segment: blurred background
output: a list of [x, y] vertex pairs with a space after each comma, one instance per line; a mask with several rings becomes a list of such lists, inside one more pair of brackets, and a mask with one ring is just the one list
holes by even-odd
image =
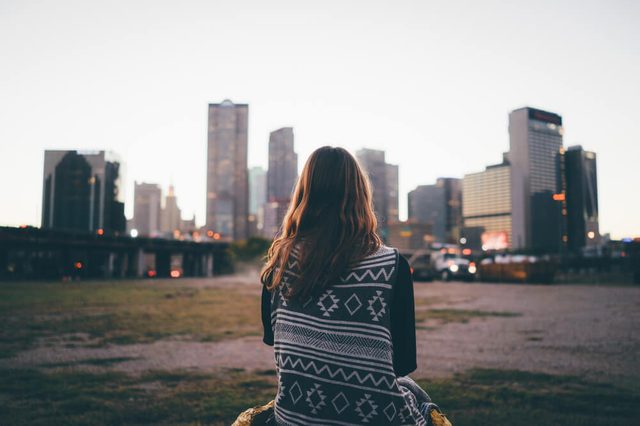
[[258, 273], [263, 257], [286, 212], [296, 180], [309, 153], [325, 144], [347, 148], [370, 175], [380, 236], [409, 259], [415, 281], [419, 367], [415, 376], [457, 424], [591, 424], [636, 424], [640, 419], [640, 370], [633, 359], [640, 348], [640, 200], [637, 196], [640, 78], [640, 6], [634, 1], [491, 1], [213, 2], [197, 1], [4, 1], [0, 3], [0, 294], [0, 369], [3, 373], [1, 424], [229, 424], [240, 409], [271, 399], [275, 391], [273, 354], [260, 340]]

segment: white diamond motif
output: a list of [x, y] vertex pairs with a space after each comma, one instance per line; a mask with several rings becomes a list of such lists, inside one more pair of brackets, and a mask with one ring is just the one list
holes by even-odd
[[383, 411], [383, 412], [389, 421], [393, 421], [392, 420], [395, 416], [397, 411], [395, 406], [392, 401], [387, 406]]
[[332, 404], [338, 414], [340, 414], [350, 405], [346, 397], [343, 392], [341, 392], [332, 399]]
[[350, 315], [354, 315], [362, 306], [362, 303], [356, 294], [352, 294], [352, 296], [345, 302], [345, 306], [350, 314]]
[[289, 391], [289, 395], [292, 399], [293, 403], [296, 404], [300, 399], [303, 395], [300, 387], [298, 383], [299, 382], [295, 382], [293, 386], [291, 387]]

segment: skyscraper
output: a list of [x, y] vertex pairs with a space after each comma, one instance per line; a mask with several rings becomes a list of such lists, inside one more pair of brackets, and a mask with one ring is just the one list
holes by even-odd
[[599, 231], [596, 153], [583, 150], [581, 146], [574, 146], [568, 148], [564, 154], [565, 164], [566, 188], [567, 223], [568, 249], [578, 254], [583, 248], [597, 246], [600, 239]]
[[444, 186], [434, 185], [421, 185], [408, 193], [408, 216], [409, 222], [425, 224], [430, 224], [432, 235], [435, 241], [443, 243], [447, 241], [446, 225], [447, 221], [446, 212], [446, 194]]
[[221, 234], [222, 238], [230, 240], [241, 240], [247, 238], [248, 230], [248, 186], [247, 163], [248, 133], [248, 104], [234, 104], [228, 99], [219, 104], [210, 104], [208, 110], [207, 186], [206, 228]]
[[162, 193], [161, 188], [156, 184], [134, 182], [134, 207], [133, 228], [135, 228], [140, 236], [156, 236], [161, 230], [161, 201]]
[[445, 192], [445, 222], [446, 242], [454, 244], [458, 243], [462, 224], [462, 180], [458, 178], [438, 178], [436, 182], [436, 186], [443, 187]]
[[253, 215], [257, 215], [259, 210], [266, 201], [266, 171], [261, 167], [252, 167], [249, 171], [249, 213]]
[[177, 199], [173, 185], [170, 185], [168, 192], [165, 198], [164, 208], [162, 209], [161, 220], [161, 231], [166, 234], [172, 233], [176, 230], [182, 230], [182, 223], [181, 210], [178, 205]]
[[511, 189], [510, 166], [505, 156], [503, 163], [486, 167], [485, 171], [465, 175], [462, 184], [462, 207], [464, 226], [462, 234], [466, 241], [465, 245], [473, 249], [498, 250], [510, 248], [511, 244]]
[[298, 157], [294, 150], [294, 136], [292, 127], [285, 127], [272, 132], [269, 139], [269, 167], [267, 173], [267, 203], [263, 205], [263, 236], [267, 238], [273, 238], [279, 230], [287, 210], [297, 178]]
[[562, 240], [563, 218], [561, 214], [562, 208], [559, 197], [554, 196], [562, 190], [562, 175], [560, 171], [560, 150], [563, 144], [563, 136], [562, 117], [556, 114], [528, 107], [524, 107], [510, 112], [509, 119], [511, 178], [512, 224], [512, 246], [516, 249], [530, 249], [547, 252], [559, 252], [562, 248]]
[[100, 233], [98, 234], [125, 233], [126, 221], [124, 214], [124, 200], [121, 183], [123, 166], [118, 157], [113, 153], [102, 151], [80, 151], [46, 150], [45, 154], [43, 184], [42, 228], [74, 230]]
[[271, 132], [269, 140], [269, 165], [267, 173], [267, 201], [288, 202], [291, 197], [297, 177], [298, 157], [294, 150], [294, 139], [293, 128], [289, 127], [285, 127]]
[[387, 198], [388, 196], [388, 223], [394, 223], [399, 222], [399, 169], [398, 165], [386, 164]]
[[386, 236], [386, 225], [389, 221], [388, 196], [387, 171], [387, 165], [385, 161], [385, 152], [381, 150], [376, 150], [364, 148], [356, 152], [356, 156], [357, 160], [369, 177], [373, 192], [373, 200], [374, 208], [378, 221], [379, 232], [384, 239]]

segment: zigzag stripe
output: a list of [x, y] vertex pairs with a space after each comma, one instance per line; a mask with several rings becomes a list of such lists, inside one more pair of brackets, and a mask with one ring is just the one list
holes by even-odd
[[[396, 396], [402, 396], [402, 394], [397, 391], [396, 392], [382, 389], [374, 387], [364, 386], [346, 382], [338, 381], [318, 376], [300, 371], [281, 368], [280, 371], [281, 375], [294, 375], [309, 378], [319, 382], [323, 382], [340, 386], [345, 386], [366, 391], [373, 393], [383, 394], [387, 395]], [[290, 378], [288, 380], [294, 380], [296, 379]]]
[[390, 278], [395, 270], [394, 266], [388, 273], [385, 268], [381, 268], [375, 276], [371, 270], [367, 270], [360, 275], [353, 271], [348, 274], [346, 278], [341, 277], [341, 281], [344, 283], [348, 282], [351, 278], [355, 278], [357, 282], [362, 282], [367, 275], [371, 277], [372, 280], [378, 280], [382, 274], [388, 282]]
[[388, 374], [395, 378], [396, 377], [393, 368], [387, 364], [383, 365], [363, 362], [355, 359], [334, 357], [326, 354], [321, 354], [311, 351], [305, 351], [297, 347], [282, 345], [274, 345], [275, 354], [287, 354], [300, 357], [302, 358], [311, 359], [329, 364], [368, 371], [370, 371], [381, 374]]
[[336, 354], [331, 352], [319, 350], [315, 348], [313, 350], [293, 343], [284, 343], [277, 340], [274, 344], [274, 350], [277, 352], [290, 352], [294, 351], [298, 356], [306, 356], [309, 358], [320, 357], [328, 362], [332, 362], [336, 364], [341, 364], [341, 362], [348, 362], [354, 365], [362, 365], [364, 369], [373, 369], [377, 371], [395, 374], [392, 363], [388, 361], [370, 360], [348, 357], [340, 354]]
[[387, 389], [393, 389], [395, 384], [395, 377], [391, 378], [387, 376], [380, 376], [377, 380], [374, 378], [372, 373], [368, 373], [363, 377], [355, 370], [348, 374], [347, 374], [341, 366], [333, 372], [327, 363], [318, 368], [315, 361], [309, 361], [306, 366], [301, 358], [294, 360], [292, 356], [280, 355], [279, 357], [280, 361], [279, 368], [284, 368], [288, 365], [293, 369], [299, 366], [307, 373], [312, 367], [315, 375], [320, 375], [326, 372], [329, 377], [333, 379], [340, 374], [345, 382], [349, 382], [355, 377], [358, 384], [363, 385], [369, 380], [373, 386], [379, 387], [383, 382]]

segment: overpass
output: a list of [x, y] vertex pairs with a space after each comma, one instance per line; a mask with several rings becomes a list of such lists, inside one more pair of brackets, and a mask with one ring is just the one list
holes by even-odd
[[231, 271], [232, 267], [228, 250], [229, 246], [228, 242], [172, 240], [156, 238], [134, 238], [122, 235], [107, 235], [26, 227], [0, 227], [0, 281], [32, 279], [102, 279], [156, 277], [207, 277]]

